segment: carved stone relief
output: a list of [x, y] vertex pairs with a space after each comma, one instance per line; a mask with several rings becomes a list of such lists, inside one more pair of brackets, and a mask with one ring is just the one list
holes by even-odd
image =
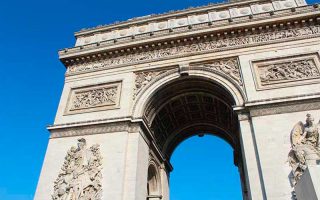
[[135, 72], [135, 76], [136, 76], [135, 80], [135, 84], [134, 93], [133, 99], [137, 98], [136, 97], [141, 91], [144, 87], [145, 86], [157, 76], [167, 71], [168, 70], [163, 70], [161, 71], [149, 71]]
[[68, 66], [67, 74], [78, 73], [90, 71], [95, 70], [99, 70], [114, 66], [121, 65], [145, 62], [154, 60], [158, 59], [174, 57], [183, 55], [185, 56], [190, 55], [195, 53], [219, 51], [228, 49], [233, 48], [241, 48], [249, 46], [253, 46], [257, 45], [268, 44], [276, 42], [302, 38], [313, 36], [318, 36], [320, 33], [320, 26], [307, 26], [305, 27], [293, 28], [285, 30], [280, 30], [269, 32], [264, 32], [249, 34], [242, 36], [235, 36], [229, 37], [222, 39], [212, 39], [207, 41], [184, 45], [167, 47], [160, 49], [155, 49], [147, 51], [136, 53], [128, 54], [112, 57], [107, 58], [103, 60], [99, 60], [91, 62], [79, 63]]
[[119, 105], [120, 95], [120, 91], [121, 83], [120, 82], [116, 83], [110, 83], [97, 86], [87, 86], [84, 88], [78, 88], [72, 89], [70, 95], [67, 109], [66, 114], [70, 114], [82, 112], [97, 111], [95, 110], [108, 109], [117, 108]]
[[102, 196], [102, 186], [101, 184], [102, 176], [101, 172], [102, 168], [102, 158], [100, 154], [100, 146], [96, 144], [87, 149], [86, 144], [86, 140], [82, 138], [78, 140], [78, 147], [71, 147], [66, 156], [62, 167], [57, 179], [54, 183], [54, 192], [52, 196], [52, 200], [101, 200]]
[[261, 61], [257, 61], [253, 62], [254, 71], [255, 71], [257, 89], [265, 89], [277, 87], [283, 87], [295, 85], [302, 83], [300, 82], [306, 83], [316, 79], [320, 79], [320, 64], [318, 54], [314, 52], [314, 54], [305, 55], [301, 55], [293, 57], [278, 58], [267, 60]]
[[320, 121], [317, 125], [314, 122], [314, 118], [308, 113], [305, 125], [300, 120], [294, 127], [291, 132], [291, 149], [288, 156], [288, 162], [292, 168], [292, 172], [293, 178], [292, 183], [295, 185], [307, 167], [307, 165], [315, 161], [320, 160], [319, 136]]
[[214, 60], [214, 61], [204, 64], [203, 63], [203, 67], [206, 67], [218, 72], [222, 73], [226, 75], [235, 81], [240, 85], [242, 85], [242, 79], [241, 77], [239, 64], [237, 58], [230, 58], [228, 59]]

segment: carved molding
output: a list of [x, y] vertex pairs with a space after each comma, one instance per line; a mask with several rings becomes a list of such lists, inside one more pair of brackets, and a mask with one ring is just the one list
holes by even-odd
[[95, 200], [101, 200], [102, 196], [102, 172], [101, 174], [102, 166], [102, 158], [100, 152], [100, 147], [97, 143], [89, 148], [86, 147], [86, 140], [82, 138], [78, 139], [78, 143], [77, 147], [71, 147], [67, 153], [66, 157], [58, 177], [54, 183], [54, 192], [52, 196], [52, 200], [62, 200], [69, 199], [88, 200], [88, 199]]
[[104, 110], [110, 109], [119, 108], [120, 96], [121, 90], [121, 81], [116, 83], [106, 83], [101, 85], [91, 86], [87, 86], [80, 88], [75, 88], [71, 89], [70, 95], [68, 101], [67, 108], [64, 114], [73, 114], [77, 113]]
[[66, 127], [54, 127], [50, 128], [50, 133], [51, 131], [50, 137], [53, 138], [65, 137], [76, 136], [92, 135], [97, 134], [102, 134], [118, 132], [137, 132], [141, 129], [141, 125], [138, 123], [134, 123], [127, 121], [122, 121], [118, 122], [110, 122], [108, 123], [102, 122], [102, 124], [88, 124], [90, 125], [82, 124], [77, 124], [76, 126], [66, 125]]
[[215, 39], [212, 38], [202, 42], [194, 42], [193, 44], [189, 44], [172, 46], [166, 45], [161, 49], [157, 49], [136, 53], [127, 54], [105, 58], [106, 59], [98, 60], [92, 62], [76, 63], [68, 66], [67, 74], [80, 73], [91, 71], [100, 70], [115, 66], [140, 63], [153, 61], [161, 59], [166, 59], [175, 57], [195, 55], [195, 54], [212, 52], [238, 48], [268, 44], [313, 37], [316, 37], [320, 35], [320, 26], [307, 26], [303, 27], [294, 27], [283, 30], [277, 30], [261, 32], [239, 36], [231, 36], [223, 39], [219, 38]]
[[306, 100], [303, 102], [299, 102], [285, 103], [278, 105], [271, 104], [269, 105], [265, 105], [253, 108], [250, 108], [250, 116], [252, 117], [270, 115], [279, 114], [295, 112], [312, 110], [316, 110], [320, 109], [320, 102], [318, 101], [310, 101]]
[[315, 53], [307, 55], [300, 55], [288, 57], [270, 59], [266, 60], [255, 61], [252, 63], [254, 68], [256, 84], [258, 90], [264, 89], [268, 89], [278, 87], [283, 87], [292, 86], [300, 84], [305, 84], [309, 82], [314, 82], [317, 78], [319, 82], [320, 74], [320, 63], [318, 53]]
[[[294, 8], [307, 5], [304, 0], [293, 0], [297, 2], [292, 2], [292, 0], [266, 2], [244, 3], [243, 5], [239, 5], [240, 1], [237, 2], [238, 5], [234, 5], [230, 7], [227, 5], [222, 9], [220, 8], [217, 10], [214, 5], [206, 6], [207, 12], [203, 12], [197, 13], [193, 11], [192, 14], [187, 12], [183, 11], [183, 16], [177, 15], [174, 17], [166, 17], [159, 21], [153, 19], [155, 16], [141, 17], [148, 21], [143, 23], [136, 22], [142, 19], [138, 17], [125, 22], [119, 24], [127, 24], [113, 29], [112, 26], [101, 26], [90, 29], [89, 33], [85, 34], [86, 30], [82, 30], [76, 34], [78, 35], [76, 46], [79, 46], [91, 44], [98, 42], [107, 42], [113, 39], [131, 41], [127, 38], [134, 36], [134, 38], [144, 38], [150, 35], [151, 31], [155, 35], [162, 35], [168, 32], [169, 29], [179, 29], [184, 28], [184, 31], [188, 30], [187, 26], [192, 26], [196, 28], [200, 25], [207, 25], [209, 21], [215, 26], [217, 26], [227, 20], [227, 19], [240, 20], [239, 18], [252, 15], [255, 15], [252, 20], [260, 16], [256, 15], [272, 12], [276, 12], [282, 10], [282, 15], [284, 14], [283, 10], [287, 10], [290, 8]], [[163, 16], [163, 14], [157, 16], [158, 17]], [[265, 17], [270, 17], [270, 15]]]
[[[234, 81], [239, 85], [242, 86], [243, 82], [240, 72], [240, 66], [238, 60], [238, 58], [234, 57], [235, 58], [220, 59], [214, 60], [204, 63], [193, 64], [191, 65], [189, 70], [192, 69], [208, 69], [211, 71], [221, 73]], [[167, 75], [177, 72], [177, 69], [172, 70], [170, 69], [164, 69], [160, 71], [145, 71], [135, 72], [135, 86], [133, 99], [137, 98], [138, 93], [139, 95], [143, 89], [148, 88], [144, 86], [148, 86], [151, 81], [153, 82], [163, 77], [164, 73]]]

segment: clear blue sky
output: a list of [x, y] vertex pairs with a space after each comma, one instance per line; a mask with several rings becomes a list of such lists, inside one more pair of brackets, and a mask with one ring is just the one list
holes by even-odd
[[[134, 17], [180, 9], [195, 6], [204, 5], [215, 1], [203, 0], [124, 0], [120, 1], [94, 0], [89, 1], [79, 0], [61, 0], [49, 1], [31, 0], [27, 1], [17, 0], [7, 0], [0, 3], [0, 65], [1, 69], [0, 76], [0, 106], [0, 125], [1, 129], [0, 150], [1, 154], [0, 177], [0, 200], [29, 200], [33, 197], [48, 141], [48, 133], [45, 127], [53, 122], [63, 85], [65, 69], [58, 59], [57, 50], [74, 45], [73, 33], [81, 29], [123, 20]], [[209, 140], [196, 138], [185, 142], [178, 148], [173, 157], [173, 163], [176, 169], [172, 174], [171, 180], [172, 200], [207, 199], [239, 199], [239, 186], [237, 169], [232, 166], [232, 150], [226, 143], [213, 137]], [[218, 196], [213, 196], [220, 190], [224, 190], [225, 184], [232, 188], [229, 193], [238, 193], [231, 198], [225, 198]], [[222, 148], [219, 152], [217, 147]], [[216, 184], [217, 179], [220, 184]], [[188, 196], [183, 196], [185, 192]], [[198, 195], [203, 195], [200, 199]]]
[[178, 146], [174, 152], [171, 161], [174, 169], [170, 175], [170, 180], [171, 200], [242, 200], [242, 196], [238, 168], [233, 163], [233, 149], [223, 140], [215, 136], [206, 135], [202, 137], [195, 136], [186, 140]]

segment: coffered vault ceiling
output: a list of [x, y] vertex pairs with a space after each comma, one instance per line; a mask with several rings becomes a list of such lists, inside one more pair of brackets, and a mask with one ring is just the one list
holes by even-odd
[[224, 139], [232, 146], [236, 149], [236, 145], [238, 142], [238, 125], [236, 116], [232, 109], [232, 105], [234, 105], [234, 101], [229, 93], [220, 86], [214, 83], [204, 80], [189, 77], [185, 77], [177, 81], [171, 83], [158, 91], [148, 105], [146, 111], [145, 116], [151, 127], [157, 142], [163, 153], [170, 157], [173, 151], [178, 144], [187, 138], [197, 134], [210, 133], [218, 136]]

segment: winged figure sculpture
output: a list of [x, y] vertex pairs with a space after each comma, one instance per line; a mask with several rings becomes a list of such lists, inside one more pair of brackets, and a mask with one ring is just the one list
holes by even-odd
[[308, 113], [305, 125], [300, 121], [294, 126], [291, 132], [291, 149], [288, 156], [288, 161], [292, 169], [292, 173], [294, 177], [293, 184], [296, 184], [307, 167], [307, 165], [315, 161], [320, 160], [319, 138], [319, 134], [320, 122], [316, 124], [314, 122], [314, 118]]

